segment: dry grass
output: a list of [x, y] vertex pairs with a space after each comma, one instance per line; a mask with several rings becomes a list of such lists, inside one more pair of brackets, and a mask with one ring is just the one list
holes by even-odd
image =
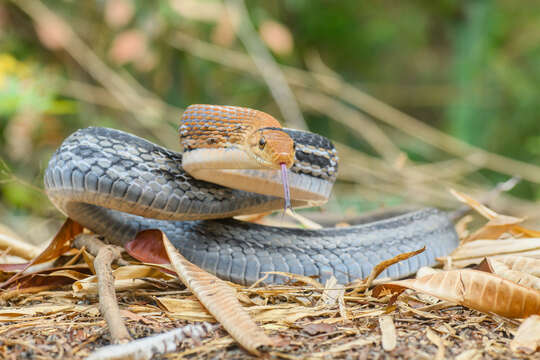
[[[281, 358], [347, 358], [352, 355], [367, 358], [380, 357], [432, 358], [440, 351], [447, 357], [455, 357], [463, 353], [464, 359], [485, 358], [516, 358], [508, 346], [519, 323], [498, 317], [487, 315], [458, 306], [431, 303], [432, 299], [413, 294], [401, 297], [390, 307], [385, 299], [376, 299], [367, 295], [345, 296], [345, 307], [349, 319], [342, 319], [338, 304], [318, 305], [322, 291], [299, 285], [289, 286], [283, 285], [253, 288], [239, 288], [240, 299], [252, 303], [246, 307], [262, 327], [282, 345], [270, 353]], [[3, 325], [0, 331], [0, 357], [8, 359], [84, 358], [94, 350], [109, 343], [110, 339], [105, 323], [97, 311], [97, 295], [76, 296], [68, 289], [30, 294], [23, 294], [5, 301], [0, 316]], [[193, 320], [212, 320], [189, 291], [181, 290], [134, 289], [117, 292], [127, 327], [135, 339], [180, 327]], [[249, 357], [221, 328], [204, 338], [186, 340], [178, 353], [167, 355], [166, 359], [186, 357], [231, 359]], [[383, 314], [390, 314], [397, 331], [396, 348], [387, 352], [382, 348], [379, 317]], [[184, 311], [170, 312], [163, 309], [159, 299], [164, 297], [184, 303]], [[442, 350], [432, 341], [434, 336], [427, 336], [430, 331], [441, 339]]]

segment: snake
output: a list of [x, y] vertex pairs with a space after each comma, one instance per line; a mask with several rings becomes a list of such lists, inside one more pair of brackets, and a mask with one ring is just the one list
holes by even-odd
[[338, 170], [338, 154], [331, 141], [324, 136], [305, 131], [285, 128], [273, 117], [261, 111], [241, 107], [214, 105], [191, 105], [183, 113], [178, 135], [183, 149], [174, 151], [131, 134], [110, 128], [92, 127], [77, 130], [65, 139], [52, 156], [44, 173], [44, 187], [51, 202], [65, 215], [112, 243], [125, 244], [134, 239], [139, 232], [146, 229], [158, 229], [164, 232], [178, 251], [191, 262], [222, 279], [245, 285], [253, 284], [266, 275], [264, 283], [283, 283], [287, 278], [279, 274], [286, 273], [315, 277], [324, 283], [333, 276], [341, 285], [367, 277], [378, 263], [403, 253], [425, 248], [424, 252], [386, 268], [380, 276], [395, 279], [413, 275], [420, 267], [435, 265], [438, 257], [447, 256], [459, 243], [452, 219], [447, 212], [428, 207], [405, 212], [393, 212], [356, 225], [315, 229], [263, 225], [233, 218], [239, 215], [263, 213], [280, 209], [284, 206], [297, 207], [320, 206], [329, 198]]

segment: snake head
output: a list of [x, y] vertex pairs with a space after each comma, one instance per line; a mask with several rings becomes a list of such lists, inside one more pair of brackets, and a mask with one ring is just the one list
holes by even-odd
[[292, 166], [295, 160], [295, 144], [292, 138], [280, 128], [267, 127], [258, 129], [249, 135], [247, 139], [247, 143], [249, 150], [249, 154], [262, 166], [274, 169], [280, 169], [283, 163], [288, 169]]

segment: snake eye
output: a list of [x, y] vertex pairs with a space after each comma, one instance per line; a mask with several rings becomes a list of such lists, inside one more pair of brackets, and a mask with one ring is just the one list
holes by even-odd
[[266, 144], [266, 139], [263, 137], [261, 137], [259, 141], [259, 149], [262, 150], [263, 150]]

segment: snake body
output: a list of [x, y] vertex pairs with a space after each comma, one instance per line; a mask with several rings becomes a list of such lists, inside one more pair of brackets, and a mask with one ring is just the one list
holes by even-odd
[[[324, 281], [333, 275], [341, 284], [368, 276], [375, 264], [398, 254], [426, 246], [426, 252], [387, 268], [382, 275], [397, 278], [412, 274], [422, 266], [434, 265], [436, 257], [447, 255], [457, 246], [458, 239], [452, 223], [446, 213], [428, 208], [356, 226], [316, 230], [292, 229], [259, 225], [230, 219], [235, 215], [255, 213], [278, 209], [283, 205], [283, 198], [232, 189], [194, 178], [182, 168], [183, 154], [172, 151], [133, 135], [112, 129], [92, 127], [76, 131], [65, 140], [52, 157], [46, 170], [44, 180], [46, 192], [55, 206], [65, 214], [86, 227], [115, 243], [125, 243], [133, 239], [136, 233], [145, 229], [161, 229], [187, 259], [223, 279], [250, 285], [269, 271], [280, 271], [319, 277]], [[296, 144], [294, 163], [290, 165], [289, 172], [307, 192], [329, 192], [337, 167], [335, 156], [329, 156], [333, 149], [325, 138], [298, 131], [282, 129]], [[293, 199], [292, 206], [303, 206], [319, 200], [297, 200]], [[267, 278], [268, 283], [283, 281], [281, 276], [272, 275]]]

